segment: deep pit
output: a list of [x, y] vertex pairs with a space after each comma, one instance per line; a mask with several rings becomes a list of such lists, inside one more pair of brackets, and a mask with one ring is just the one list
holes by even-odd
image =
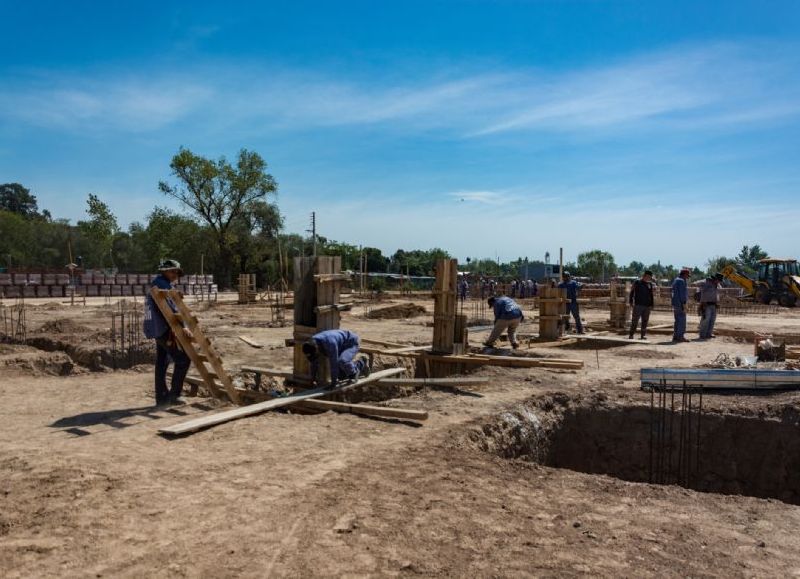
[[[678, 484], [698, 491], [769, 498], [800, 505], [800, 429], [796, 417], [770, 418], [693, 411], [691, 433], [687, 433], [688, 418], [683, 414], [683, 438], [680, 429], [681, 413], [667, 408], [663, 411], [644, 404], [612, 404], [600, 397], [592, 400], [577, 400], [558, 394], [506, 412], [470, 435], [480, 448], [506, 458], [528, 460], [548, 466], [592, 474], [602, 474], [633, 482]], [[660, 424], [664, 432], [659, 439]]]

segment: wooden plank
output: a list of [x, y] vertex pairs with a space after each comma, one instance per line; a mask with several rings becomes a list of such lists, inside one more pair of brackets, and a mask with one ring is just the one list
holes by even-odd
[[287, 369], [279, 369], [249, 366], [243, 366], [239, 369], [243, 372], [249, 372], [262, 375], [289, 378], [293, 377], [293, 371], [291, 368]]
[[352, 278], [347, 274], [341, 273], [329, 273], [327, 274], [316, 274], [313, 278], [316, 283], [344, 282], [348, 281]]
[[314, 310], [318, 314], [322, 314], [329, 313], [334, 311], [339, 312], [344, 311], [348, 311], [352, 310], [352, 304], [333, 304], [331, 305], [326, 305], [316, 306]]
[[410, 344], [405, 344], [393, 342], [381, 341], [368, 338], [361, 337], [360, 340], [362, 344], [371, 344], [388, 348], [402, 348], [410, 346]]
[[259, 349], [264, 348], [263, 344], [256, 342], [250, 338], [246, 336], [240, 335], [239, 338], [241, 340], [252, 347]]
[[582, 334], [573, 334], [570, 338], [580, 341], [594, 341], [612, 343], [623, 345], [637, 344], [644, 345], [649, 344], [648, 340], [631, 339], [622, 337], [602, 335]]
[[361, 415], [397, 418], [415, 420], [425, 420], [429, 417], [427, 411], [377, 406], [320, 400], [316, 400], [312, 399], [299, 402], [297, 406], [325, 411], [333, 411], [343, 413], [349, 413]]
[[[418, 351], [409, 351], [387, 350], [383, 348], [377, 348], [361, 345], [359, 351], [362, 353], [374, 355], [378, 355], [382, 354], [399, 357], [416, 358], [422, 353]], [[425, 349], [430, 349], [430, 347], [426, 345]]]
[[528, 368], [533, 367], [575, 369], [583, 368], [584, 364], [582, 360], [566, 359], [561, 359], [557, 360], [551, 359], [533, 358], [509, 356], [467, 355], [462, 356], [454, 355], [449, 356], [433, 354], [424, 354], [425, 358], [433, 361], [454, 364], [462, 363], [467, 364], [474, 364], [498, 366]]
[[410, 352], [417, 352], [426, 350], [430, 350], [431, 346], [429, 345], [422, 345], [420, 346], [410, 346], [402, 348], [393, 349], [385, 350], [379, 353], [389, 355], [396, 354], [400, 354]]
[[346, 391], [370, 383], [378, 382], [382, 379], [405, 372], [405, 368], [393, 368], [376, 372], [351, 384], [345, 385], [331, 390], [320, 388], [281, 398], [274, 399], [252, 405], [240, 407], [187, 421], [159, 429], [159, 433], [174, 435], [185, 434], [234, 420], [263, 413], [269, 410], [290, 405], [300, 401], [324, 397], [331, 394]]
[[381, 380], [377, 385], [394, 386], [468, 386], [487, 385], [491, 383], [491, 380], [487, 378], [465, 377], [445, 377], [443, 378], [389, 378]]

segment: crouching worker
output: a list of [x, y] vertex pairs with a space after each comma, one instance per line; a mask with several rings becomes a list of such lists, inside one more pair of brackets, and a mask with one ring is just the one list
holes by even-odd
[[340, 378], [351, 380], [369, 376], [371, 370], [367, 359], [363, 356], [355, 359], [359, 351], [360, 341], [358, 335], [346, 330], [327, 330], [316, 334], [302, 346], [303, 352], [311, 364], [311, 375], [313, 384], [319, 384], [319, 359], [324, 356], [328, 359], [330, 371], [330, 382], [325, 388], [335, 388]]
[[488, 304], [493, 308], [495, 320], [493, 330], [484, 344], [487, 347], [493, 347], [495, 343], [506, 330], [507, 332], [509, 341], [513, 349], [517, 349], [519, 345], [516, 338], [516, 333], [517, 329], [524, 317], [521, 308], [513, 299], [504, 296], [502, 297], [492, 297], [488, 299]]
[[[147, 338], [154, 339], [156, 343], [155, 385], [155, 399], [157, 405], [172, 404], [178, 403], [183, 387], [183, 383], [191, 363], [190, 357], [181, 349], [175, 336], [166, 320], [148, 291], [146, 298], [143, 328], [144, 334]], [[153, 280], [151, 285], [160, 289], [172, 289], [174, 283], [183, 274], [180, 265], [176, 260], [166, 259], [159, 266], [159, 274]], [[174, 365], [170, 390], [167, 389], [166, 375], [171, 358]], [[192, 338], [191, 331], [184, 326], [183, 332], [188, 338]], [[171, 299], [167, 301], [173, 311], [177, 312], [177, 308]]]

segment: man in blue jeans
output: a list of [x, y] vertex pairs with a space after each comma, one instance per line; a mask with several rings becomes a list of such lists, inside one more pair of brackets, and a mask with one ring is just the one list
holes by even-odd
[[316, 334], [302, 346], [303, 352], [311, 364], [312, 383], [319, 384], [319, 359], [323, 356], [328, 359], [330, 371], [330, 382], [325, 388], [335, 388], [340, 377], [347, 379], [356, 379], [362, 376], [369, 376], [371, 370], [367, 359], [363, 357], [355, 360], [360, 344], [359, 338], [355, 333], [345, 330], [326, 330]]
[[[154, 339], [156, 344], [155, 385], [155, 399], [157, 405], [172, 404], [178, 403], [183, 387], [183, 383], [191, 363], [190, 358], [180, 347], [176, 338], [169, 325], [150, 294], [146, 295], [146, 304], [144, 316], [144, 333], [147, 338]], [[180, 265], [176, 260], [168, 259], [161, 262], [159, 266], [159, 273], [152, 282], [151, 286], [161, 289], [172, 289], [174, 283], [183, 274]], [[166, 375], [171, 359], [174, 364], [174, 368], [171, 381], [171, 387], [167, 390]], [[191, 339], [192, 335], [190, 330], [184, 326], [183, 331], [186, 336]], [[177, 308], [172, 301], [168, 300], [169, 305], [173, 311], [177, 312]]]
[[503, 296], [501, 297], [490, 297], [488, 300], [488, 305], [493, 308], [494, 316], [494, 326], [488, 338], [484, 343], [485, 346], [491, 348], [500, 337], [504, 331], [507, 331], [509, 341], [513, 349], [517, 349], [519, 345], [516, 338], [516, 330], [520, 324], [524, 319], [523, 313], [519, 305], [509, 297]]
[[683, 268], [673, 282], [671, 289], [671, 303], [673, 310], [674, 318], [673, 343], [688, 342], [689, 340], [685, 338], [687, 314], [688, 292], [688, 285], [687, 281], [691, 273], [688, 268]]
[[581, 320], [577, 296], [581, 286], [577, 281], [571, 279], [571, 274], [565, 271], [563, 275], [563, 280], [557, 287], [561, 289], [566, 289], [567, 305], [567, 322], [566, 329], [569, 330], [569, 313], [574, 317], [578, 334], [583, 334], [584, 331]]

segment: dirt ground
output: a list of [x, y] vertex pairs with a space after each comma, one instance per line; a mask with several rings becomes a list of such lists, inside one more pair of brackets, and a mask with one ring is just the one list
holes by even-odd
[[[658, 485], [548, 466], [525, 457], [507, 458], [491, 449], [493, 426], [526, 407], [536, 425], [553, 399], [567, 405], [598, 404], [608, 408], [650, 406], [650, 393], [640, 391], [638, 371], [647, 366], [691, 367], [710, 362], [720, 353], [751, 355], [753, 343], [731, 337], [671, 346], [668, 334], [659, 333], [642, 345], [530, 348], [530, 355], [583, 359], [583, 370], [482, 368], [473, 375], [490, 379], [488, 385], [455, 391], [421, 390], [377, 403], [427, 410], [431, 418], [421, 424], [330, 413], [311, 415], [275, 411], [226, 424], [179, 439], [158, 437], [156, 429], [214, 409], [216, 402], [190, 398], [188, 405], [154, 409], [151, 364], [113, 372], [76, 361], [65, 353], [18, 345], [0, 345], [0, 570], [4, 577], [153, 577], [442, 575], [447, 576], [783, 576], [800, 574], [800, 507], [777, 499], [701, 492], [673, 485]], [[291, 366], [291, 352], [283, 345], [292, 328], [273, 327], [269, 308], [222, 303], [196, 311], [232, 372], [244, 364], [283, 368]], [[32, 302], [27, 316], [30, 337], [41, 327], [50, 338], [86, 348], [101, 348], [109, 325], [108, 305], [90, 302], [87, 306]], [[800, 393], [753, 396], [706, 394], [703, 407], [711, 414], [743, 416], [783, 426], [797, 436]], [[343, 326], [371, 339], [429, 345], [432, 302], [417, 300], [429, 313], [412, 319], [367, 319], [368, 308], [357, 305], [343, 315]], [[720, 317], [718, 327], [800, 336], [800, 310], [777, 315]], [[589, 321], [598, 324], [609, 316], [605, 310], [583, 310]], [[669, 323], [668, 313], [655, 313], [651, 326]], [[237, 338], [242, 334], [265, 346], [257, 350]], [[485, 333], [476, 332], [470, 340], [477, 344]], [[796, 463], [781, 465], [791, 475]], [[696, 325], [690, 317], [690, 339]]]

